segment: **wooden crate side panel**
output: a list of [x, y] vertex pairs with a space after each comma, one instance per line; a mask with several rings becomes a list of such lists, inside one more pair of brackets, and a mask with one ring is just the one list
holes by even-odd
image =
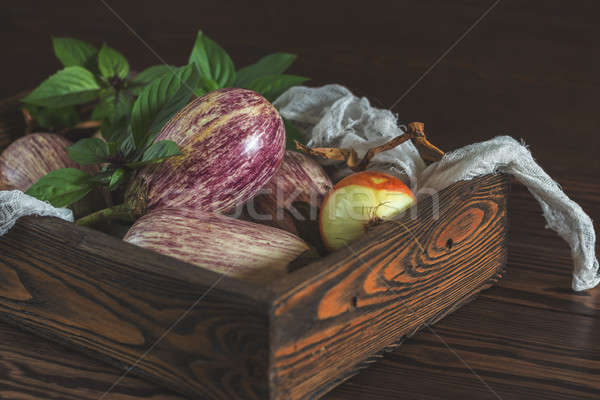
[[397, 222], [390, 222], [376, 228], [371, 235], [317, 263], [310, 265], [300, 278], [289, 277], [272, 309], [271, 380], [273, 399], [301, 399], [318, 397], [355, 373], [363, 361], [449, 312], [497, 279], [505, 264], [507, 227], [506, 201], [509, 183], [505, 176], [497, 175], [455, 184], [441, 193], [439, 199], [439, 218], [435, 219], [435, 202], [430, 197], [419, 201], [418, 218], [412, 220], [408, 214]]
[[183, 394], [213, 399], [263, 399], [267, 397], [268, 327], [267, 304], [246, 294], [242, 287], [217, 275], [137, 247], [94, 231], [80, 228], [57, 219], [28, 217], [21, 220], [0, 242], [0, 319], [126, 369], [135, 364], [132, 373], [148, 377]]

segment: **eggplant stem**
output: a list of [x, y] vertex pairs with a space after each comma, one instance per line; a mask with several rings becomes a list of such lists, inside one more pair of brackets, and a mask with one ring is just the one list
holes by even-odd
[[109, 220], [119, 220], [123, 221], [132, 222], [136, 220], [134, 211], [130, 207], [125, 204], [121, 204], [115, 206], [103, 209], [90, 214], [75, 221], [76, 224], [80, 226], [93, 226], [101, 222]]
[[31, 114], [26, 108], [22, 108], [21, 111], [23, 115], [25, 123], [25, 135], [28, 135], [32, 133], [35, 126], [34, 120]]

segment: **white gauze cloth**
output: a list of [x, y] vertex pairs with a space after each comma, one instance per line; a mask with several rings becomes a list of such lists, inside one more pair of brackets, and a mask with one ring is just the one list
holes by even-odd
[[[274, 103], [284, 117], [295, 122], [301, 131], [305, 134], [309, 147], [328, 147], [353, 148], [362, 158], [370, 148], [387, 142], [403, 133], [402, 129], [398, 126], [396, 117], [391, 111], [373, 108], [367, 99], [354, 96], [347, 88], [339, 85], [327, 85], [319, 88], [311, 88], [300, 86], [292, 88], [281, 95]], [[373, 169], [385, 170], [397, 176], [406, 175], [412, 181], [426, 166], [412, 142], [406, 141], [394, 149], [376, 155], [370, 164]], [[348, 169], [339, 171], [339, 176], [334, 176], [334, 181], [352, 172]]]
[[7, 191], [0, 191], [0, 237], [8, 232], [20, 217], [29, 215], [50, 216], [60, 218], [72, 222], [74, 220], [72, 210], [65, 208], [56, 208], [46, 202], [41, 201], [18, 190], [11, 190]]
[[[541, 205], [548, 227], [558, 232], [570, 245], [574, 264], [572, 288], [578, 291], [591, 288], [599, 284], [598, 262], [595, 256], [595, 234], [591, 220], [576, 203], [570, 200], [559, 187], [535, 162], [526, 147], [509, 137], [499, 137], [489, 141], [470, 145], [445, 155], [442, 160], [427, 167], [412, 142], [408, 141], [389, 151], [378, 154], [373, 158], [371, 165], [376, 168], [410, 180], [411, 188], [441, 190], [455, 182], [490, 173], [503, 172], [514, 176], [525, 185]], [[308, 145], [312, 147], [338, 147], [355, 149], [361, 158], [369, 148], [386, 142], [404, 132], [398, 126], [396, 117], [391, 111], [373, 108], [366, 99], [354, 96], [347, 88], [339, 85], [327, 85], [319, 88], [295, 87], [282, 94], [274, 103], [284, 117], [295, 122], [308, 140]], [[0, 235], [5, 234], [21, 216], [30, 215], [53, 216], [73, 222], [73, 213], [67, 209], [59, 209], [17, 191], [0, 191]], [[340, 176], [350, 173], [348, 169], [339, 171]]]
[[[458, 181], [471, 179], [477, 176], [500, 172], [512, 175], [528, 188], [541, 207], [548, 227], [556, 231], [570, 246], [574, 265], [572, 287], [576, 292], [592, 288], [600, 283], [599, 266], [595, 254], [595, 233], [592, 221], [579, 205], [568, 198], [556, 182], [552, 180], [534, 160], [526, 147], [509, 136], [501, 136], [485, 142], [469, 145], [445, 155], [442, 160], [426, 167], [413, 144], [409, 141], [392, 150], [376, 155], [371, 165], [377, 169], [382, 169], [399, 176], [404, 172], [411, 182], [411, 187], [421, 191], [441, 190]], [[306, 136], [310, 147], [331, 147], [354, 148], [361, 157], [372, 147], [381, 144], [403, 133], [397, 124], [397, 118], [389, 111], [371, 107], [367, 99], [354, 96], [347, 88], [337, 85], [327, 85], [319, 88], [295, 87], [282, 94], [274, 103], [284, 117], [296, 122]], [[341, 171], [342, 175], [350, 173], [348, 169]]]
[[509, 174], [525, 185], [540, 205], [547, 223], [547, 228], [553, 229], [570, 245], [573, 262], [573, 270], [572, 289], [578, 291], [592, 288], [600, 283], [599, 266], [595, 253], [595, 245], [596, 237], [592, 221], [579, 205], [567, 197], [560, 187], [535, 161], [527, 148], [509, 136], [500, 136], [485, 142], [469, 145], [447, 154], [439, 161], [426, 168], [419, 177], [419, 191], [441, 190], [456, 181], [472, 179], [477, 176], [499, 172]]

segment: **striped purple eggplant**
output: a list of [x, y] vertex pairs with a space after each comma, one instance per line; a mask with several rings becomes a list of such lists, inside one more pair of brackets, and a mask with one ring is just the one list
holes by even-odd
[[[71, 160], [67, 152], [66, 148], [72, 144], [69, 140], [59, 135], [50, 133], [34, 133], [20, 138], [9, 145], [0, 155], [0, 190], [11, 190], [15, 189], [25, 191], [41, 178], [50, 172], [62, 168], [79, 168], [91, 174], [98, 172], [98, 166], [94, 165], [82, 166]], [[76, 217], [86, 215], [98, 208], [105, 207], [105, 199], [99, 191], [93, 191], [83, 199], [70, 206]]]
[[316, 221], [318, 217], [318, 210], [323, 199], [333, 186], [329, 177], [323, 169], [315, 160], [304, 154], [291, 151], [286, 151], [282, 162], [276, 174], [263, 188], [260, 193], [247, 204], [248, 214], [251, 220], [284, 229], [293, 233], [297, 232], [293, 219], [298, 221], [309, 220]]
[[291, 207], [293, 203], [300, 202], [306, 203], [317, 209], [326, 195], [333, 187], [331, 180], [324, 170], [315, 160], [304, 154], [292, 151], [286, 151], [282, 162], [278, 170], [274, 176], [263, 188], [261, 196], [268, 198], [279, 207], [287, 209]]
[[318, 222], [319, 208], [324, 198], [332, 189], [333, 185], [328, 175], [316, 161], [304, 154], [287, 150], [280, 167], [274, 177], [263, 188], [260, 194], [247, 203], [244, 217], [245, 219], [281, 229], [300, 236], [316, 248], [322, 251], [322, 245], [318, 228]]
[[183, 155], [171, 158], [160, 164], [143, 168], [132, 181], [126, 195], [126, 202], [139, 212], [145, 212], [164, 207], [182, 207], [214, 212], [221, 212], [229, 210], [253, 197], [274, 175], [283, 157], [285, 141], [284, 125], [277, 110], [264, 98], [255, 92], [238, 88], [217, 90], [192, 101], [166, 124], [155, 140], [172, 140], [178, 144]]
[[83, 169], [92, 172], [96, 171], [96, 167], [82, 167], [69, 158], [66, 148], [72, 144], [69, 140], [59, 135], [48, 133], [36, 133], [21, 137], [9, 145], [0, 155], [0, 185], [9, 186], [22, 191], [26, 191], [31, 186], [48, 173], [57, 169], [70, 167]]
[[163, 208], [151, 212], [138, 219], [125, 236], [124, 240], [137, 245], [199, 266], [226, 275], [255, 282], [266, 283], [285, 275], [292, 264], [301, 255], [306, 256], [311, 253], [309, 246], [299, 238], [287, 232], [274, 228], [232, 218], [224, 215], [183, 208]]
[[262, 195], [259, 195], [250, 200], [242, 210], [240, 218], [249, 221], [281, 229], [296, 235], [301, 235], [296, 226], [296, 221], [292, 215], [285, 209], [279, 207], [267, 197]]

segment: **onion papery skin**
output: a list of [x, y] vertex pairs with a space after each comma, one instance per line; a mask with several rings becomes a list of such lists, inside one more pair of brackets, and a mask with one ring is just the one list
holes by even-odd
[[277, 110], [264, 98], [256, 92], [238, 88], [214, 91], [192, 101], [165, 125], [155, 140], [171, 140], [177, 143], [183, 154], [166, 160], [162, 163], [143, 168], [133, 180], [127, 192], [126, 200], [133, 208], [144, 212], [166, 207], [201, 209], [208, 212], [224, 212], [244, 203], [255, 195], [273, 177], [281, 162], [285, 149], [285, 128]]
[[165, 208], [150, 212], [137, 220], [124, 237], [125, 241], [196, 265], [229, 276], [259, 283], [268, 283], [285, 275], [298, 257], [305, 256], [311, 252], [310, 247], [298, 237], [282, 230], [229, 217], [224, 215], [183, 208]]

